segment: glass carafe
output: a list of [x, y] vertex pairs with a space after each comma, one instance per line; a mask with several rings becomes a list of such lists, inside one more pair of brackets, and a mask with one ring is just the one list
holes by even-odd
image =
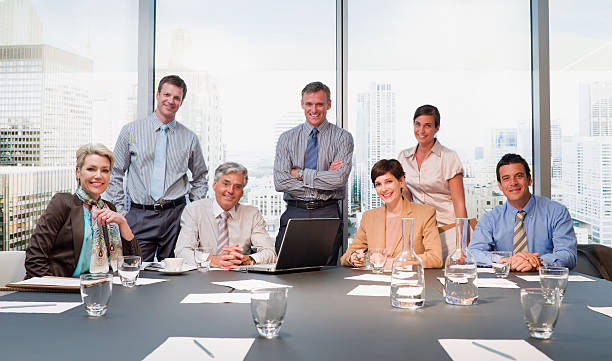
[[478, 289], [476, 284], [477, 276], [477, 264], [475, 259], [468, 249], [468, 245], [470, 238], [470, 228], [468, 218], [457, 218], [456, 221], [456, 250], [447, 257], [445, 264], [445, 281], [444, 294], [446, 303], [458, 305], [471, 305], [476, 303], [478, 298]]
[[425, 301], [423, 297], [424, 285], [424, 267], [421, 260], [414, 251], [413, 242], [415, 218], [402, 218], [402, 251], [393, 261], [392, 266], [391, 289], [391, 293], [390, 297], [392, 306], [400, 308], [419, 308], [423, 306]]

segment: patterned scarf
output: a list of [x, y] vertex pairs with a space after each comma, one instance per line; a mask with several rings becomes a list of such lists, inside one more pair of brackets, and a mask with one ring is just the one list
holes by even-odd
[[108, 251], [110, 254], [110, 262], [113, 271], [117, 270], [117, 263], [118, 259], [122, 254], [122, 247], [119, 229], [117, 224], [113, 223], [100, 227], [97, 221], [92, 218], [97, 211], [109, 207], [101, 199], [97, 202], [79, 185], [75, 193], [83, 203], [90, 206], [91, 219], [91, 223], [93, 234], [93, 242], [90, 266], [90, 273], [107, 273], [109, 269], [107, 251], [107, 243], [109, 244]]

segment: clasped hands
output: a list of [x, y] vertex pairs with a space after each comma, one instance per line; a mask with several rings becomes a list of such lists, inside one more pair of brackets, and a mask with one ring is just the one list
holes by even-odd
[[243, 249], [236, 244], [229, 246], [223, 247], [222, 253], [215, 255], [211, 255], [211, 266], [216, 268], [237, 269], [241, 265], [248, 265], [253, 263], [252, 258], [248, 255], [243, 255], [242, 253]]
[[512, 258], [511, 270], [514, 271], [525, 272], [537, 270], [542, 263], [540, 258], [538, 258], [540, 254], [536, 252], [537, 253], [531, 253], [527, 251], [521, 251], [521, 252], [514, 254]]
[[[336, 160], [330, 164], [328, 171], [334, 171], [339, 170], [342, 166], [344, 161]], [[302, 169], [298, 168], [292, 168], [290, 172], [291, 176], [294, 178], [299, 179], [299, 177], [298, 172]]]
[[353, 252], [350, 257], [350, 263], [354, 265], [356, 267], [363, 267], [366, 263], [364, 251], [360, 249]]

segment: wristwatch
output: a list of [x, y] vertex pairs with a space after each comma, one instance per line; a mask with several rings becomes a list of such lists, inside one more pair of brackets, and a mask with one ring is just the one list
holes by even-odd
[[299, 180], [303, 180], [303, 175], [304, 171], [301, 169], [297, 171], [298, 178]]

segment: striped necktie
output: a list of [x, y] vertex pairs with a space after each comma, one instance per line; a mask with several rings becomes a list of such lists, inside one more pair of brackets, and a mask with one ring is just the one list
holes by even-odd
[[228, 224], [227, 222], [230, 215], [228, 211], [223, 212], [217, 217], [218, 229], [217, 251], [216, 254], [220, 254], [225, 246], [229, 246], [229, 235]]
[[318, 151], [318, 138], [317, 140], [318, 128], [313, 128], [307, 142], [307, 146], [305, 154], [304, 169], [317, 169]]
[[150, 196], [156, 201], [163, 197], [165, 190], [165, 176], [166, 158], [167, 136], [168, 125], [164, 124], [159, 129], [155, 145], [154, 161], [151, 179]]
[[527, 249], [527, 244], [526, 233], [524, 225], [524, 220], [526, 212], [522, 210], [516, 213], [515, 219], [515, 223], [513, 239], [513, 244], [514, 254], [516, 254], [526, 249]]

